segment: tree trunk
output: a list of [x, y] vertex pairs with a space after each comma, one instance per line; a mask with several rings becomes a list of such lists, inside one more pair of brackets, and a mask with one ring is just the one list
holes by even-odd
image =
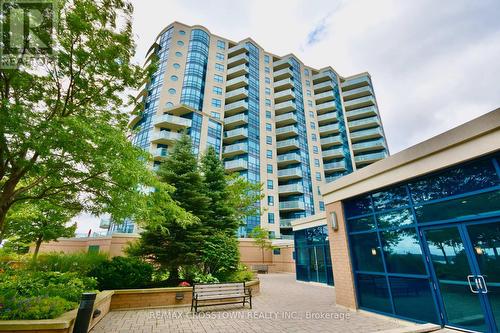
[[36, 244], [35, 249], [33, 255], [33, 261], [36, 261], [39, 251], [41, 245], [43, 240], [43, 237], [39, 237], [36, 241]]
[[265, 262], [265, 255], [264, 248], [261, 248], [262, 256], [262, 263], [264, 266]]
[[8, 210], [0, 208], [0, 244], [2, 243], [4, 236], [5, 227], [5, 223], [7, 211]]

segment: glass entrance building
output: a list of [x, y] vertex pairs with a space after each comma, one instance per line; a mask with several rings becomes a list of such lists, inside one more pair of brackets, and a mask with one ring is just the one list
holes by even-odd
[[[482, 117], [368, 167], [365, 174], [354, 174], [323, 192], [327, 198], [327, 214], [331, 231], [330, 244], [333, 248], [333, 268], [335, 276], [348, 276], [350, 295], [341, 293], [340, 302], [347, 302], [349, 306], [420, 322], [430, 322], [472, 331], [497, 332], [500, 328], [500, 108]], [[336, 247], [344, 244], [349, 248], [347, 265], [343, 263], [342, 253], [336, 254]], [[328, 197], [336, 198], [328, 202]]]

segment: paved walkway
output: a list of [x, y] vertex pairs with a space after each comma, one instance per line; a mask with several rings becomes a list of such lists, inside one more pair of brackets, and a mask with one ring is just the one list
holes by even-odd
[[206, 307], [197, 315], [191, 315], [188, 308], [164, 309], [151, 310], [115, 311], [109, 313], [92, 331], [93, 333], [104, 332], [218, 332], [222, 333], [233, 332], [243, 333], [248, 332], [270, 332], [274, 333], [283, 332], [291, 333], [296, 332], [335, 332], [350, 333], [373, 332], [403, 327], [401, 322], [373, 315], [351, 311], [335, 306], [334, 301], [335, 288], [296, 282], [293, 274], [268, 274], [259, 276], [261, 283], [261, 293], [253, 298], [253, 310], [236, 305], [213, 307]]

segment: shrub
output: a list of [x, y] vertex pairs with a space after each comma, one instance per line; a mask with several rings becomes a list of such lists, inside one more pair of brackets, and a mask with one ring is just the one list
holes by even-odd
[[195, 277], [193, 278], [193, 282], [196, 283], [219, 283], [219, 281], [217, 278], [210, 274], [196, 273], [195, 272]]
[[19, 297], [7, 298], [3, 300], [0, 306], [0, 320], [23, 320], [46, 319], [51, 319], [59, 316], [65, 312], [74, 309], [77, 305], [77, 303], [68, 301], [60, 297]]
[[40, 254], [36, 261], [31, 261], [28, 268], [32, 270], [51, 272], [76, 272], [87, 276], [89, 272], [103, 262], [108, 260], [108, 256], [104, 254], [94, 253], [74, 253], [70, 254], [58, 253], [52, 252], [54, 253]]
[[89, 275], [96, 278], [99, 290], [116, 289], [143, 288], [148, 286], [152, 283], [153, 265], [132, 257], [115, 257], [111, 260], [102, 262], [88, 273]]
[[247, 282], [253, 280], [255, 277], [255, 273], [251, 271], [244, 265], [240, 264], [239, 266], [238, 264], [238, 270], [231, 275], [228, 280], [230, 282]]

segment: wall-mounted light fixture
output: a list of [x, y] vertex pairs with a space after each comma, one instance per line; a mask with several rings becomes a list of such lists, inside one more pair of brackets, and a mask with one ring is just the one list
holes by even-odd
[[331, 225], [333, 230], [336, 231], [338, 230], [338, 222], [337, 217], [335, 212], [334, 211], [330, 213], [331, 221]]

